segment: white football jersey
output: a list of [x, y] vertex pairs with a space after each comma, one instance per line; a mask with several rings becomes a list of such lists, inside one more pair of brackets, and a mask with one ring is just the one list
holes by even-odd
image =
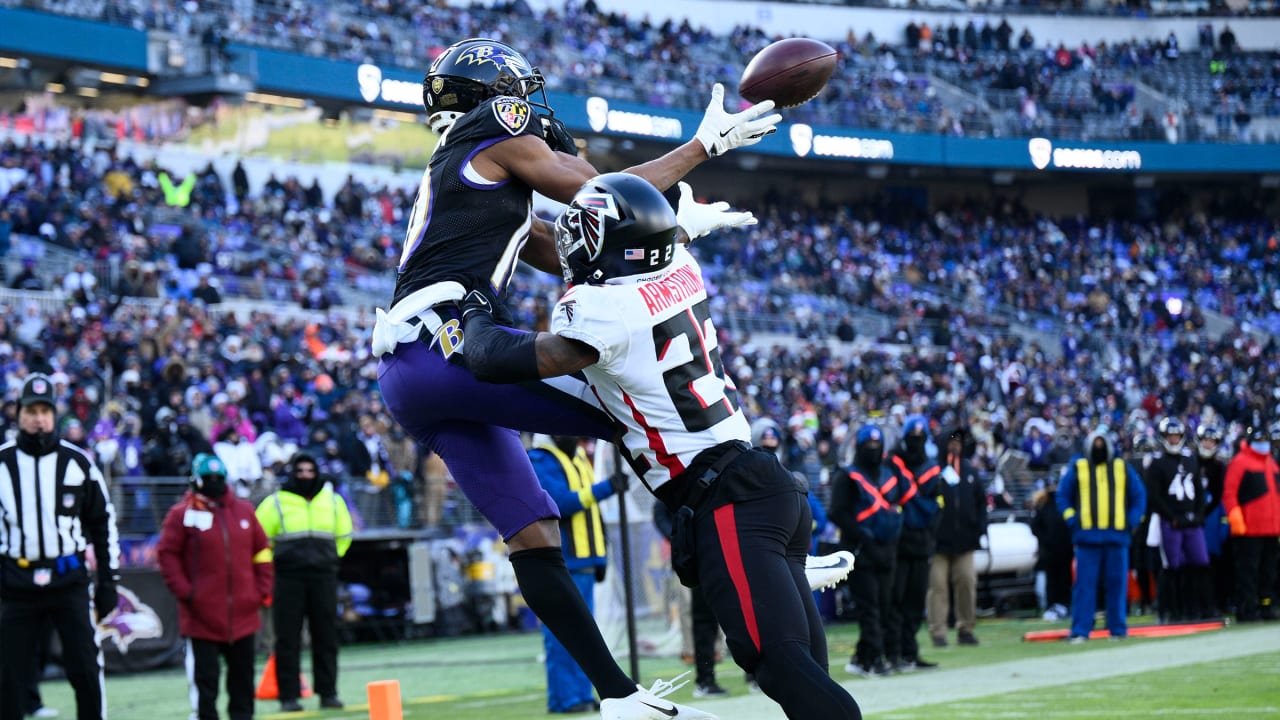
[[627, 283], [577, 286], [565, 293], [552, 312], [550, 327], [552, 333], [589, 344], [599, 352], [599, 361], [583, 371], [607, 410], [627, 428], [622, 441], [646, 484], [653, 490], [681, 472], [700, 451], [730, 440], [750, 441], [750, 427], [739, 407], [736, 388], [725, 376], [699, 265], [683, 246], [678, 247], [672, 263], [664, 272], [627, 279]]

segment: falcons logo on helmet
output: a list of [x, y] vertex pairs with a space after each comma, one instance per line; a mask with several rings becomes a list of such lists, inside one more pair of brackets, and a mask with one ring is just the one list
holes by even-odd
[[575, 230], [580, 242], [585, 246], [589, 261], [598, 258], [603, 245], [604, 225], [606, 219], [620, 220], [621, 216], [617, 208], [616, 199], [609, 193], [597, 193], [595, 194], [582, 194], [575, 198], [566, 215], [566, 220], [570, 228]]

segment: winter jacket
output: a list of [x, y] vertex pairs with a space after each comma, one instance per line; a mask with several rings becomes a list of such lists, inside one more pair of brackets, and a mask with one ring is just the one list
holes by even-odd
[[941, 491], [941, 466], [927, 458], [915, 465], [909, 463], [904, 454], [894, 454], [887, 460], [905, 489], [909, 483], [915, 489], [902, 502], [903, 530], [898, 542], [898, 552], [900, 556], [917, 558], [930, 556], [935, 552], [936, 540], [935, 526], [939, 509], [938, 497]]
[[828, 517], [841, 531], [841, 546], [846, 549], [857, 549], [866, 542], [895, 547], [902, 529], [902, 504], [914, 491], [914, 486], [904, 484], [892, 471], [887, 461], [874, 470], [855, 464], [834, 479]]
[[988, 520], [985, 488], [973, 466], [965, 460], [959, 460], [957, 469], [953, 464], [943, 468], [941, 487], [939, 520], [937, 530], [937, 553], [951, 555], [975, 551], [980, 548], [981, 537], [985, 534]]
[[1091, 448], [1095, 437], [1101, 437], [1106, 441], [1107, 455], [1105, 462], [1093, 464], [1087, 456], [1079, 456], [1070, 462], [1057, 490], [1056, 501], [1068, 526], [1072, 531], [1072, 541], [1076, 544], [1099, 545], [1129, 545], [1133, 533], [1140, 525], [1146, 510], [1146, 493], [1141, 475], [1129, 464], [1116, 456], [1109, 440], [1104, 433], [1096, 431], [1086, 438], [1085, 449]]
[[180, 634], [187, 637], [229, 643], [255, 633], [259, 628], [259, 608], [272, 595], [273, 581], [272, 554], [265, 534], [254, 513], [253, 506], [229, 491], [215, 503], [189, 490], [166, 514], [158, 546], [158, 561], [164, 581], [178, 601]]
[[326, 483], [311, 499], [292, 490], [292, 483], [286, 483], [280, 490], [264, 499], [255, 512], [272, 545], [277, 571], [282, 574], [337, 574], [341, 558], [350, 546], [353, 529], [351, 516], [344, 500]]
[[1277, 488], [1277, 477], [1280, 473], [1275, 460], [1271, 455], [1257, 452], [1243, 442], [1240, 451], [1228, 464], [1224, 481], [1223, 505], [1232, 527], [1231, 534], [1255, 537], [1269, 537], [1280, 536], [1280, 492]]

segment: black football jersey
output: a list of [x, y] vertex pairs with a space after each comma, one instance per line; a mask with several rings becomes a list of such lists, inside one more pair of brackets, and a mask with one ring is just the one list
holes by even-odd
[[1201, 482], [1198, 457], [1186, 448], [1179, 452], [1165, 452], [1155, 457], [1145, 473], [1150, 509], [1160, 513], [1164, 518], [1180, 517], [1189, 512], [1202, 516], [1205, 505], [1205, 495]]
[[469, 165], [477, 153], [502, 141], [528, 134], [542, 138], [541, 122], [525, 99], [502, 96], [487, 100], [455, 121], [439, 140], [424, 174], [412, 211], [398, 269], [394, 302], [427, 285], [444, 281], [457, 281], [470, 289], [487, 281], [495, 293], [502, 294], [511, 278], [530, 231], [532, 219], [532, 188], [514, 177], [497, 183], [482, 178]]

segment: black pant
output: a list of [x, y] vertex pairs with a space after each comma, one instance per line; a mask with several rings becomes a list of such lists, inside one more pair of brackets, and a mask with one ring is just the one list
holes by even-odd
[[31, 651], [43, 643], [51, 623], [61, 639], [63, 668], [76, 696], [78, 720], [102, 720], [106, 714], [102, 660], [91, 615], [87, 582], [72, 584], [53, 590], [20, 593], [6, 592], [0, 610], [0, 720], [22, 720], [31, 687], [38, 679], [40, 661]]
[[716, 682], [715, 663], [716, 644], [719, 628], [714, 612], [706, 598], [701, 585], [691, 588], [690, 607], [696, 674], [696, 683], [700, 685], [710, 685]]
[[186, 666], [189, 684], [194, 691], [192, 698], [192, 708], [199, 720], [218, 720], [217, 701], [220, 669], [219, 656], [224, 658], [227, 665], [226, 689], [229, 697], [227, 709], [230, 720], [251, 720], [254, 712], [254, 683], [255, 635], [252, 634], [230, 643], [188, 638], [186, 650]]
[[275, 652], [280, 701], [295, 701], [300, 698], [300, 655], [302, 626], [305, 619], [310, 630], [311, 650], [315, 691], [321, 698], [336, 696], [338, 642], [337, 637], [337, 576], [330, 574], [276, 574], [273, 602], [273, 614], [276, 636]]
[[1236, 560], [1237, 619], [1241, 621], [1257, 620], [1262, 613], [1272, 614], [1276, 612], [1273, 606], [1262, 604], [1262, 600], [1275, 600], [1271, 596], [1276, 580], [1277, 566], [1277, 556], [1280, 551], [1276, 537], [1237, 536], [1231, 539]]
[[900, 660], [919, 660], [919, 649], [917, 641], [917, 634], [923, 622], [928, 585], [930, 562], [929, 558], [898, 555], [894, 571], [892, 600], [887, 607], [885, 653], [891, 663]]
[[[753, 673], [761, 690], [780, 705], [789, 719], [859, 720], [862, 716], [854, 699], [827, 674], [827, 647], [824, 631], [804, 571], [811, 530], [810, 511], [806, 495], [793, 490], [783, 494], [721, 506], [712, 511], [699, 513], [694, 523], [699, 582], [726, 636], [727, 644], [737, 664], [748, 673]], [[748, 472], [755, 463], [738, 461], [724, 475], [743, 464]]]
[[859, 638], [852, 662], [866, 666], [871, 666], [884, 655], [887, 631], [886, 612], [892, 601], [892, 592], [896, 558], [896, 545], [868, 541], [859, 548], [855, 569], [850, 580], [859, 627]]

